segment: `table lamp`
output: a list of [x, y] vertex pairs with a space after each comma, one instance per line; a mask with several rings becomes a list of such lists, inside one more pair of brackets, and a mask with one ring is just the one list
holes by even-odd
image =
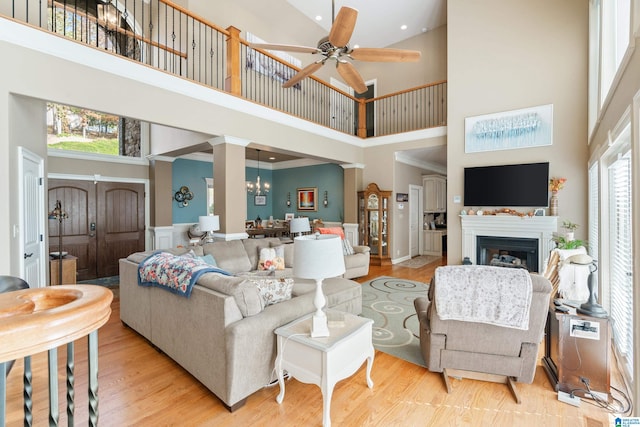
[[289, 229], [290, 233], [298, 233], [298, 236], [301, 236], [303, 232], [310, 232], [310, 226], [309, 219], [305, 217], [299, 217], [297, 218], [293, 218], [290, 220]]
[[315, 312], [312, 319], [311, 337], [325, 337], [329, 336], [328, 324], [326, 315], [322, 310], [326, 302], [322, 289], [322, 283], [323, 279], [342, 275], [345, 271], [345, 266], [340, 236], [328, 234], [321, 235], [317, 232], [315, 235], [299, 236], [294, 239], [294, 256], [293, 273], [295, 277], [316, 280], [316, 290], [314, 300]]
[[199, 216], [199, 226], [201, 231], [206, 233], [201, 240], [203, 244], [207, 243], [211, 243], [214, 241], [213, 232], [219, 230], [219, 216], [213, 215], [206, 216]]

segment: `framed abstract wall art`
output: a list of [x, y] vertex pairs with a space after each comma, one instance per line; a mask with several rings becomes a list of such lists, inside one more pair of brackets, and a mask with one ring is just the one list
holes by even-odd
[[465, 118], [465, 152], [470, 153], [545, 146], [552, 145], [553, 133], [553, 104], [522, 109]]

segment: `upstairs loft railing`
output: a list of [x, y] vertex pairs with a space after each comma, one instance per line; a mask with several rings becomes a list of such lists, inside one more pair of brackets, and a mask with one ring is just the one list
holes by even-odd
[[121, 55], [164, 71], [244, 98], [276, 110], [346, 133], [363, 137], [380, 136], [446, 125], [447, 82], [442, 81], [371, 99], [360, 99], [335, 88], [311, 75], [288, 90], [280, 86], [301, 69], [270, 52], [250, 48], [248, 42], [240, 38], [240, 30], [234, 27], [223, 29], [166, 0], [13, 0], [10, 5], [0, 5], [0, 13], [97, 48]]

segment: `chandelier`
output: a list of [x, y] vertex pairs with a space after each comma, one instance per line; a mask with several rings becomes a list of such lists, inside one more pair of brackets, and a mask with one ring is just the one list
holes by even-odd
[[246, 181], [247, 193], [255, 193], [256, 195], [267, 194], [270, 190], [270, 184], [267, 182], [262, 183], [260, 175], [260, 161], [259, 159], [261, 150], [257, 149], [258, 165], [258, 172], [257, 177], [255, 182]]

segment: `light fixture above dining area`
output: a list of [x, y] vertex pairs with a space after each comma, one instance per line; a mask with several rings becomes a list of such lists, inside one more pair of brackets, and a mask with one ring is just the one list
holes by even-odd
[[246, 184], [247, 192], [253, 194], [258, 195], [267, 194], [270, 190], [270, 184], [267, 182], [261, 182], [260, 171], [260, 150], [256, 149], [257, 154], [258, 170], [257, 177], [255, 182], [247, 181]]

